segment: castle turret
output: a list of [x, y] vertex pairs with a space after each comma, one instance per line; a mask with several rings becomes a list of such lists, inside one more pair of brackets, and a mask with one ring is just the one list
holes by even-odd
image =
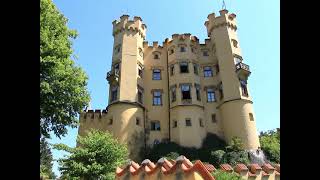
[[143, 41], [146, 35], [146, 25], [142, 23], [142, 18], [135, 16], [132, 21], [127, 14], [120, 17], [120, 21], [115, 20], [113, 23], [113, 27], [114, 45], [111, 71], [108, 72], [107, 77], [110, 86], [109, 93], [109, 104], [107, 108], [109, 113], [112, 113], [113, 119], [113, 126], [112, 131], [117, 138], [122, 142], [126, 142], [128, 145], [131, 159], [136, 159], [138, 154], [137, 150], [142, 149], [145, 144], [145, 134], [144, 130], [145, 114], [145, 109], [143, 105], [144, 98], [142, 77], [143, 67]]
[[227, 10], [220, 10], [220, 16], [216, 17], [214, 13], [208, 15], [208, 19], [205, 23], [208, 35], [212, 41], [210, 47], [217, 57], [220, 71], [220, 77], [221, 81], [217, 87], [220, 97], [220, 102], [217, 108], [221, 112], [224, 135], [228, 143], [235, 136], [240, 138], [243, 140], [246, 149], [256, 149], [260, 146], [256, 126], [252, 104], [252, 100], [249, 93], [247, 79], [251, 72], [248, 65], [245, 64], [241, 54], [239, 43], [236, 31], [237, 31], [236, 14], [229, 14]]

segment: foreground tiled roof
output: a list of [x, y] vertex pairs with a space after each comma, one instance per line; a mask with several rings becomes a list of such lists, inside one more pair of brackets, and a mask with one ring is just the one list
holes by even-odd
[[[132, 177], [133, 178], [140, 174], [144, 174], [142, 179], [154, 179], [152, 178], [147, 178], [146, 176], [153, 177], [159, 180], [159, 176], [152, 176], [155, 174], [161, 174], [162, 179], [166, 179], [165, 177], [175, 173], [180, 172], [187, 174], [196, 172], [205, 180], [214, 180], [214, 178], [210, 173], [216, 171], [216, 167], [210, 164], [204, 163], [198, 160], [194, 163], [190, 162], [190, 160], [183, 156], [179, 156], [176, 160], [168, 160], [164, 158], [159, 159], [158, 162], [154, 163], [147, 159], [142, 162], [141, 165], [133, 161], [131, 161], [126, 165], [122, 168], [118, 167], [116, 171], [116, 178], [121, 179], [126, 176]], [[261, 166], [257, 164], [250, 164], [247, 166], [240, 163], [233, 167], [228, 164], [221, 164], [220, 169], [227, 172], [234, 172], [240, 175], [243, 179], [247, 179], [251, 177], [257, 180], [259, 180], [266, 176], [271, 176], [270, 179], [280, 179], [280, 164], [276, 164], [274, 167], [269, 164], [265, 164]]]
[[[116, 171], [116, 176], [119, 177], [123, 176], [127, 173], [128, 173], [132, 176], [138, 175], [140, 173], [145, 173], [145, 174], [150, 176], [154, 173], [159, 171], [160, 169], [160, 173], [164, 176], [175, 173], [178, 171], [183, 170], [180, 172], [187, 173], [197, 172], [203, 179], [208, 180], [214, 180], [214, 178], [210, 173], [204, 164], [199, 160], [198, 160], [193, 164], [190, 160], [183, 156], [179, 156], [175, 161], [170, 161], [165, 158], [160, 158], [156, 164], [147, 159], [142, 162], [141, 165], [138, 164], [133, 161], [129, 162], [126, 166], [122, 168], [118, 167]], [[207, 165], [210, 171], [211, 170], [213, 166]]]

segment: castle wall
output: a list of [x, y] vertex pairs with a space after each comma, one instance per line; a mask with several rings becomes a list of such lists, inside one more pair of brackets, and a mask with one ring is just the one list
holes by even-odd
[[[153, 145], [156, 140], [160, 142], [164, 140], [169, 138], [169, 113], [168, 111], [169, 107], [168, 96], [168, 83], [167, 78], [168, 80], [167, 63], [167, 56], [166, 51], [163, 47], [158, 45], [158, 42], [153, 42], [152, 46], [148, 46], [148, 42], [144, 42], [144, 67], [143, 81], [145, 93], [144, 94], [145, 99], [144, 104], [147, 110], [147, 123], [148, 121], [147, 128], [149, 129], [148, 140], [147, 142], [149, 146]], [[153, 105], [153, 91], [161, 91], [161, 99], [162, 105]], [[153, 70], [158, 68], [161, 72], [161, 80], [153, 80]], [[150, 127], [152, 121], [160, 121], [160, 131], [151, 130], [151, 125]], [[159, 59], [154, 59], [157, 54]]]

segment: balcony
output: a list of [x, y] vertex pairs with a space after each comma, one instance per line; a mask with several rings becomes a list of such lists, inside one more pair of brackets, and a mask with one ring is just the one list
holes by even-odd
[[247, 79], [251, 73], [250, 70], [249, 66], [241, 62], [237, 63], [235, 66], [236, 68], [236, 72], [238, 76], [240, 79], [244, 79], [247, 80]]
[[110, 82], [108, 83], [117, 82], [118, 84], [119, 78], [119, 72], [117, 71], [110, 71], [107, 73], [107, 77], [105, 78]]

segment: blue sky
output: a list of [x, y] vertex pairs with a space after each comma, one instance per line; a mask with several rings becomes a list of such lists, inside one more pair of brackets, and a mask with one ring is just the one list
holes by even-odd
[[[80, 58], [75, 62], [85, 70], [89, 78], [88, 87], [91, 97], [91, 107], [94, 109], [104, 109], [107, 105], [108, 84], [105, 78], [107, 73], [110, 69], [112, 54], [113, 39], [112, 34], [112, 21], [119, 18], [122, 14], [129, 14], [131, 17], [139, 15], [147, 26], [147, 35], [146, 39], [150, 44], [154, 41], [158, 41], [161, 46], [165, 38], [170, 38], [173, 33], [190, 33], [198, 37], [202, 44], [207, 37], [204, 22], [206, 21], [207, 15], [213, 12], [218, 13], [222, 6], [222, 0], [164, 0], [160, 1], [142, 0], [52, 0], [58, 8], [69, 20], [68, 26], [72, 29], [76, 29], [79, 34], [78, 38], [74, 41], [73, 47], [75, 54]], [[251, 95], [253, 99], [258, 131], [263, 131], [280, 127], [280, 5], [278, 0], [259, 1], [245, 0], [225, 0], [226, 6], [229, 12], [237, 14], [239, 44], [242, 50], [242, 54], [245, 63], [249, 65], [252, 73], [248, 81]], [[60, 139], [54, 137], [48, 142], [55, 143], [64, 143], [74, 147], [76, 144], [77, 129], [69, 129], [69, 133], [64, 138]], [[53, 150], [53, 155], [55, 159], [61, 158], [65, 153]], [[60, 176], [57, 163], [54, 163], [54, 172]]]

